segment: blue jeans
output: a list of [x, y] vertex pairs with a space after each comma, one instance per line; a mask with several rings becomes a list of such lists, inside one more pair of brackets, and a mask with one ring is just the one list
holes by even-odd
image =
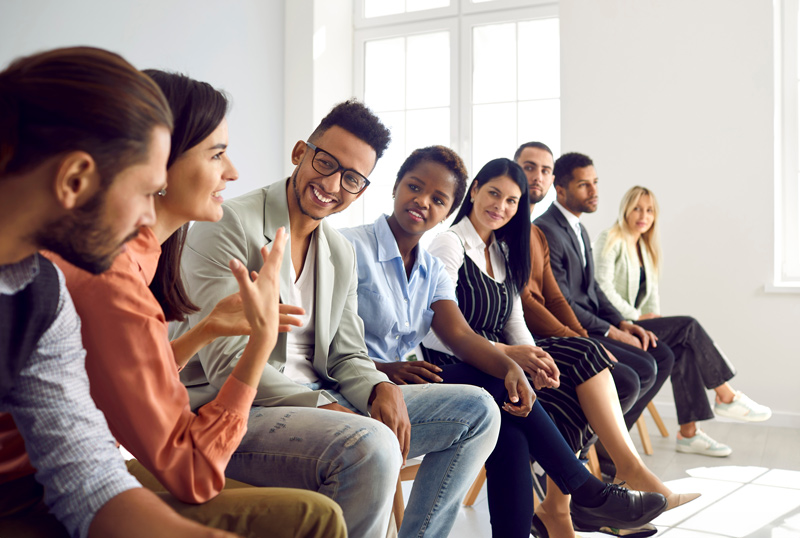
[[[312, 408], [272, 408], [254, 407], [249, 416], [248, 431], [226, 469], [226, 476], [257, 486], [292, 487], [317, 491], [335, 500], [342, 507], [350, 537], [381, 537], [386, 534], [401, 458], [398, 441], [389, 428], [368, 417]], [[500, 425], [499, 411], [490, 395], [479, 387], [452, 385], [401, 385], [411, 424], [411, 443], [409, 457], [425, 456], [414, 484], [399, 534], [400, 538], [448, 535], [467, 490], [495, 445]], [[327, 389], [344, 407], [353, 408], [340, 394]]]

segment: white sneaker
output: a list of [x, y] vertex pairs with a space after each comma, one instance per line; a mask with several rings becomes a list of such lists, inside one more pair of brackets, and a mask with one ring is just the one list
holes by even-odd
[[772, 412], [770, 408], [755, 402], [738, 390], [735, 396], [731, 403], [727, 404], [719, 402], [715, 402], [714, 410], [717, 415], [744, 421], [755, 422], [765, 421], [772, 416]]
[[683, 453], [690, 453], [716, 457], [724, 457], [732, 454], [732, 449], [728, 446], [716, 441], [700, 429], [697, 427], [695, 436], [687, 438], [682, 437], [678, 432], [676, 451]]

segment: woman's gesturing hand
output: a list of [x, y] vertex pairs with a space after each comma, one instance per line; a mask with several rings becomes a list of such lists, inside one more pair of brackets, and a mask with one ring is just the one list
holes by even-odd
[[239, 285], [242, 310], [247, 321], [251, 328], [251, 341], [255, 338], [263, 339], [262, 343], [270, 349], [276, 344], [280, 317], [279, 305], [280, 295], [280, 270], [285, 247], [287, 240], [286, 230], [282, 227], [277, 232], [270, 251], [266, 245], [262, 247], [261, 252], [264, 263], [258, 273], [258, 277], [253, 281], [242, 263], [235, 259], [231, 260], [229, 265]]

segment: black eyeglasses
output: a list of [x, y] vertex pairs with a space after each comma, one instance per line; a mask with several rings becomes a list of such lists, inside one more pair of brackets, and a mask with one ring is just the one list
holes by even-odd
[[317, 147], [313, 144], [306, 142], [307, 146], [315, 152], [312, 161], [312, 167], [316, 171], [324, 176], [330, 176], [341, 170], [340, 182], [341, 188], [352, 194], [357, 194], [364, 190], [370, 183], [366, 177], [354, 170], [342, 167], [337, 159], [327, 152]]

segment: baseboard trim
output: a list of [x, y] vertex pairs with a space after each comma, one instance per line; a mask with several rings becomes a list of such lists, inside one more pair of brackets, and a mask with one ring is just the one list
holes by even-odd
[[[800, 429], [800, 414], [788, 412], [782, 412], [773, 410], [773, 416], [767, 421], [759, 423], [749, 423], [755, 426], [761, 426], [759, 425]], [[670, 401], [665, 401], [653, 400], [654, 403], [659, 413], [664, 417], [673, 418], [677, 418], [674, 402]], [[742, 422], [724, 417], [717, 417], [713, 419], [722, 422], [742, 423]]]

